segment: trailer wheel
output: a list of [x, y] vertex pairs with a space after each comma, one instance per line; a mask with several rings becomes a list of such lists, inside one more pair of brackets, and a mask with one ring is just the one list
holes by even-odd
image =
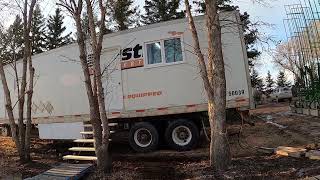
[[197, 126], [193, 122], [189, 120], [185, 120], [181, 119], [182, 120], [177, 120], [172, 122], [167, 128], [165, 133], [165, 137], [166, 141], [170, 147], [178, 151], [185, 151], [193, 149], [197, 144], [199, 137], [199, 131]]
[[152, 124], [145, 122], [140, 122], [142, 123], [137, 123], [130, 129], [129, 136], [129, 143], [132, 148], [137, 152], [150, 152], [156, 149], [157, 149], [159, 142], [159, 137], [158, 133], [156, 129]]

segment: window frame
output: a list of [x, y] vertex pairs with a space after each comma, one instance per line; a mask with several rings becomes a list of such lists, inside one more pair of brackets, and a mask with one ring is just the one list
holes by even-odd
[[[163, 47], [164, 49], [163, 45], [162, 40], [155, 40], [150, 42], [144, 43], [145, 50], [144, 55], [145, 53], [145, 64], [152, 66], [155, 65], [163, 64], [163, 57], [164, 59], [163, 55], [164, 57], [163, 53], [164, 51]], [[157, 43], [160, 42], [160, 46], [161, 50], [160, 48], [161, 58], [161, 62], [159, 63], [149, 64], [148, 53], [147, 45]]]
[[[185, 63], [185, 55], [184, 51], [185, 51], [183, 42], [183, 37], [181, 36], [174, 36], [176, 37], [171, 37], [150, 41], [144, 43], [144, 52], [145, 56], [144, 61], [145, 66], [143, 66], [147, 68], [158, 67], [172, 65]], [[170, 62], [166, 62], [165, 46], [164, 45], [165, 40], [176, 39], [176, 38], [180, 38], [181, 48], [182, 57], [182, 61]], [[160, 42], [161, 48], [161, 63], [149, 64], [148, 61], [148, 56], [147, 45], [150, 44], [157, 43], [155, 42]]]

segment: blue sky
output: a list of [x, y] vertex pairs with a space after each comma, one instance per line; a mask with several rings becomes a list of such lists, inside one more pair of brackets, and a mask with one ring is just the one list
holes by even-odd
[[[258, 3], [254, 3], [253, 1], [249, 0], [238, 0], [233, 3], [239, 6], [242, 12], [247, 11], [251, 16], [252, 21], [262, 21], [268, 23], [273, 24], [272, 28], [263, 27], [259, 28], [259, 32], [272, 36], [274, 40], [279, 41], [286, 41], [286, 34], [284, 26], [283, 21], [286, 17], [285, 9], [285, 5], [299, 3], [299, 0], [269, 0], [267, 5], [262, 5]], [[277, 66], [272, 63], [272, 57], [269, 56], [269, 53], [259, 47], [261, 51], [262, 49], [262, 54], [259, 60], [259, 64], [257, 66], [258, 71], [261, 73], [261, 76], [266, 76], [268, 69], [275, 78], [279, 70]], [[273, 44], [270, 44], [271, 48], [275, 48]], [[293, 77], [288, 77], [291, 79]]]

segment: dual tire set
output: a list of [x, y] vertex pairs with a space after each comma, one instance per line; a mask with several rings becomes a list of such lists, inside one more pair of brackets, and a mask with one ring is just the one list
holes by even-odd
[[135, 151], [140, 152], [150, 152], [158, 149], [160, 136], [164, 137], [165, 142], [173, 149], [180, 151], [185, 151], [193, 149], [197, 144], [199, 137], [199, 130], [195, 123], [189, 120], [179, 119], [181, 120], [176, 120], [169, 123], [165, 130], [164, 134], [160, 135], [158, 130], [152, 123], [146, 122], [142, 122], [134, 124], [131, 128], [129, 134], [129, 141], [130, 145]]

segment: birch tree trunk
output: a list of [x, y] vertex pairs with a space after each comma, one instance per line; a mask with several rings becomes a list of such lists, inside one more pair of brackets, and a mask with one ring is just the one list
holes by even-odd
[[1, 81], [5, 98], [5, 106], [8, 116], [9, 123], [13, 140], [14, 141], [19, 155], [22, 154], [21, 149], [21, 145], [19, 140], [18, 131], [15, 121], [13, 111], [11, 96], [10, 90], [9, 90], [7, 81], [6, 76], [4, 70], [3, 62], [0, 59], [0, 73]]
[[[25, 48], [24, 46], [23, 65], [23, 73], [20, 92], [21, 101], [19, 101], [19, 126], [22, 120], [23, 129], [19, 130], [19, 134], [22, 134], [21, 141], [21, 148], [23, 152], [23, 161], [27, 162], [31, 160], [30, 153], [31, 126], [32, 120], [32, 110], [31, 112], [32, 105], [33, 89], [33, 85], [34, 75], [35, 71], [32, 64], [32, 60], [31, 53], [32, 49], [29, 35], [31, 30], [31, 26], [33, 13], [34, 8], [37, 0], [31, 0], [30, 6], [28, 11], [28, 0], [25, 0], [24, 7], [23, 18], [24, 24], [23, 22], [24, 30], [24, 42]], [[26, 128], [24, 128], [24, 122], [23, 124], [24, 116], [24, 110], [25, 94], [27, 94], [26, 115]], [[29, 83], [28, 91], [26, 91], [27, 81], [27, 69], [29, 72], [29, 80], [28, 85]]]
[[30, 161], [31, 160], [30, 153], [30, 145], [31, 137], [32, 119], [32, 106], [33, 88], [35, 69], [33, 68], [31, 56], [31, 52], [30, 50], [29, 57], [29, 62], [28, 66], [29, 74], [29, 85], [27, 95], [27, 111], [26, 124], [25, 143], [25, 159], [26, 161]]
[[207, 95], [208, 99], [208, 113], [211, 131], [210, 154], [210, 166], [212, 166], [216, 172], [222, 172], [228, 167], [231, 161], [231, 155], [227, 137], [226, 124], [226, 85], [224, 63], [222, 51], [221, 32], [221, 27], [218, 12], [217, 4], [218, 6], [217, 0], [205, 0], [206, 8], [206, 24], [208, 43], [208, 64], [205, 63], [204, 56], [200, 48], [198, 36], [194, 21], [191, 13], [189, 1], [185, 0], [185, 4], [189, 21], [189, 27], [192, 33], [194, 48], [194, 50], [198, 58], [198, 61], [200, 72]]
[[[101, 70], [100, 61], [102, 47], [103, 35], [104, 23], [100, 23], [100, 28], [99, 26], [100, 32], [98, 36], [97, 36], [93, 13], [92, 3], [90, 0], [86, 0], [87, 9], [89, 22], [89, 29], [90, 33], [91, 45], [94, 56], [94, 77], [96, 85], [96, 92], [99, 106], [100, 118], [101, 122], [99, 126], [100, 129], [102, 122], [102, 126], [103, 132], [96, 132], [102, 134], [101, 146], [96, 146], [97, 163], [100, 170], [104, 172], [109, 172], [111, 167], [111, 158], [108, 150], [109, 148], [109, 139], [110, 133], [108, 124], [108, 120], [105, 105], [105, 98], [103, 86], [101, 78], [102, 78], [102, 74]], [[100, 11], [100, 22], [104, 22], [106, 14], [106, 5], [103, 5], [103, 0], [98, 0]], [[98, 127], [93, 126], [94, 129]]]
[[[4, 69], [4, 65], [1, 59], [0, 64], [0, 70], [1, 82], [3, 87], [5, 98], [6, 105], [5, 105], [8, 116], [10, 127], [12, 134], [13, 141], [14, 141], [19, 155], [20, 161], [23, 163], [30, 161], [30, 145], [31, 123], [31, 110], [33, 89], [33, 85], [34, 69], [32, 66], [31, 52], [31, 48], [29, 34], [30, 33], [33, 10], [37, 1], [38, 0], [32, 0], [29, 2], [25, 0], [23, 4], [23, 12], [22, 10], [23, 18], [23, 29], [24, 47], [24, 51], [22, 63], [22, 69], [21, 76], [22, 74], [21, 82], [21, 86], [19, 86], [19, 74], [16, 66], [15, 51], [13, 54], [13, 68], [15, 72], [15, 80], [17, 85], [18, 93], [18, 122], [18, 128], [17, 128], [13, 111], [13, 109], [10, 90], [8, 86], [6, 77]], [[28, 62], [29, 64], [29, 85], [27, 103], [27, 116], [26, 127], [25, 129], [24, 120], [25, 97], [26, 91], [27, 82]]]
[[[82, 28], [82, 23], [81, 14], [83, 7], [83, 0], [78, 0], [77, 3], [73, 0], [60, 0], [59, 5], [64, 7], [70, 12], [74, 19], [76, 23], [77, 31], [77, 40], [79, 48], [81, 65], [82, 67], [85, 80], [85, 84], [90, 108], [90, 118], [93, 128], [93, 134], [95, 142], [95, 151], [97, 158], [97, 164], [99, 170], [105, 172], [109, 172], [111, 167], [111, 160], [108, 149], [109, 147], [109, 131], [107, 115], [105, 107], [104, 94], [101, 78], [102, 77], [100, 65], [100, 58], [102, 46], [103, 37], [103, 33], [101, 33], [97, 36], [96, 30], [96, 26], [94, 20], [92, 4], [93, 2], [89, 0], [86, 0], [87, 10], [89, 22], [89, 26], [91, 45], [93, 53], [94, 59], [93, 63], [94, 65], [94, 76], [91, 80], [87, 59], [85, 39], [85, 35]], [[106, 8], [102, 0], [98, 1], [101, 13], [100, 22], [104, 22], [105, 18]], [[100, 32], [104, 27], [103, 23], [100, 23]]]

